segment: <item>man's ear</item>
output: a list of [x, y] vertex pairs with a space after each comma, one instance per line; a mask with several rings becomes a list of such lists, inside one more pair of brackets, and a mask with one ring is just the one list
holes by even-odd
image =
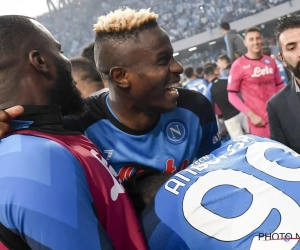
[[287, 66], [287, 64], [281, 52], [280, 53], [279, 51], [278, 56], [284, 65], [286, 68]]
[[111, 68], [109, 73], [110, 79], [112, 79], [113, 82], [117, 83], [119, 87], [124, 88], [128, 88], [130, 85], [130, 83], [128, 79], [128, 74], [127, 70], [124, 67], [118, 66]]
[[29, 54], [29, 60], [31, 64], [35, 67], [37, 71], [44, 73], [49, 73], [50, 70], [48, 64], [46, 62], [45, 58], [41, 56], [40, 52], [36, 50], [31, 50]]

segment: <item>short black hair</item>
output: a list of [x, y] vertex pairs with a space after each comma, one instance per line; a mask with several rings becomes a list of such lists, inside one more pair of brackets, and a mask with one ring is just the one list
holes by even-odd
[[271, 49], [269, 47], [265, 46], [263, 48], [262, 46], [261, 52], [262, 50], [262, 54], [269, 56], [271, 56]]
[[261, 34], [261, 29], [255, 26], [253, 27], [251, 27], [245, 30], [245, 37], [248, 33], [253, 32], [257, 32]]
[[149, 30], [156, 27], [159, 27], [157, 22], [156, 20], [152, 20], [148, 22], [141, 25], [137, 28], [135, 28], [128, 30], [117, 32], [96, 32], [94, 50], [97, 57], [101, 56], [100, 57], [101, 64], [97, 65], [100, 72], [108, 76], [110, 68], [116, 65], [110, 65], [112, 61], [113, 62], [117, 60], [119, 63], [121, 59], [124, 59], [126, 63], [131, 63], [125, 58], [120, 58], [119, 54], [113, 53], [115, 54], [109, 54], [109, 58], [105, 57], [105, 53], [101, 53], [99, 52], [103, 49], [102, 45], [105, 43], [112, 44], [121, 44], [127, 41], [134, 41], [138, 36], [138, 34], [144, 31]]
[[215, 67], [214, 68], [213, 64], [209, 64], [211, 65], [207, 65], [204, 69], [204, 74], [209, 76], [210, 75], [214, 75]]
[[227, 22], [222, 22], [220, 25], [221, 28], [227, 31], [230, 30], [230, 24]]
[[199, 66], [201, 67], [197, 67], [196, 70], [197, 75], [201, 76], [203, 73], [203, 67]]
[[101, 77], [101, 76], [94, 63], [91, 61], [83, 57], [76, 57], [70, 59], [72, 66], [72, 72], [76, 72], [81, 75], [80, 76], [81, 80], [84, 81], [88, 82], [92, 84], [98, 84], [102, 89], [104, 86]]
[[279, 40], [281, 33], [288, 29], [296, 28], [300, 28], [300, 15], [286, 15], [286, 16], [279, 18], [275, 28], [275, 35], [278, 46], [281, 52], [281, 48]]
[[94, 63], [95, 63], [94, 54], [94, 47], [95, 43], [94, 42], [84, 47], [81, 53], [81, 57], [83, 57], [93, 62]]
[[194, 72], [194, 68], [192, 66], [188, 66], [184, 69], [184, 73], [186, 77], [191, 78], [193, 76]]
[[218, 56], [217, 60], [224, 60], [228, 63], [230, 63], [230, 59], [227, 54], [222, 54]]

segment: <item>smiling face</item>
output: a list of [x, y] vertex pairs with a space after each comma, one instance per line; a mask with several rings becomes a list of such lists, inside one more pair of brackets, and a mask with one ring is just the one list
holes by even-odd
[[249, 31], [245, 36], [245, 38], [244, 43], [247, 48], [249, 53], [259, 53], [261, 52], [262, 44], [262, 37], [260, 33], [261, 32], [255, 31]]
[[[113, 87], [117, 86], [122, 89], [123, 94], [126, 93], [127, 100], [132, 103], [138, 110], [149, 110], [162, 113], [170, 111], [176, 107], [179, 95], [175, 87], [179, 85], [180, 79], [180, 75], [183, 71], [182, 66], [173, 58], [173, 49], [168, 36], [164, 30], [157, 26], [140, 31], [135, 37], [115, 46], [113, 50], [111, 43], [107, 45], [107, 49], [100, 48], [100, 57], [109, 50], [114, 52], [113, 56], [117, 56], [107, 69], [110, 71], [110, 77]], [[111, 57], [107, 56], [107, 60], [111, 60]], [[98, 61], [97, 66], [102, 64]], [[121, 66], [112, 66], [114, 65], [123, 65]]]
[[281, 49], [280, 57], [284, 65], [290, 69], [294, 75], [294, 76], [300, 80], [300, 28], [292, 28], [284, 31], [283, 31], [279, 37], [279, 41], [280, 51]]

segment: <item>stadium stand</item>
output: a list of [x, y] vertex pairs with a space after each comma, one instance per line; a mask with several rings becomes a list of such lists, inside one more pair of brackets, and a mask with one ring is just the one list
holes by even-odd
[[201, 0], [194, 1], [182, 0], [173, 0], [165, 1], [151, 0], [147, 1], [127, 0], [120, 2], [115, 0], [107, 2], [96, 0], [74, 0], [64, 7], [53, 12], [37, 17], [38, 20], [46, 26], [63, 45], [65, 54], [69, 57], [78, 56], [83, 46], [93, 41], [94, 33], [93, 35], [92, 26], [100, 15], [106, 14], [110, 11], [120, 7], [126, 6], [137, 9], [151, 7], [160, 17], [160, 24], [168, 33], [172, 42], [184, 39], [200, 33], [214, 29], [223, 21], [230, 22], [246, 17], [273, 7], [289, 0], [226, 0], [228, 1], [216, 0], [209, 1]]

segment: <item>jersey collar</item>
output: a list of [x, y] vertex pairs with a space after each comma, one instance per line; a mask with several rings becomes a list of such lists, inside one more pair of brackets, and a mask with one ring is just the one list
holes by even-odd
[[60, 107], [56, 105], [23, 105], [24, 109], [23, 114], [15, 119], [11, 123], [12, 131], [23, 129], [28, 129], [47, 133], [58, 134], [78, 134], [78, 132], [73, 133], [65, 130], [62, 124], [62, 117], [60, 111]]

